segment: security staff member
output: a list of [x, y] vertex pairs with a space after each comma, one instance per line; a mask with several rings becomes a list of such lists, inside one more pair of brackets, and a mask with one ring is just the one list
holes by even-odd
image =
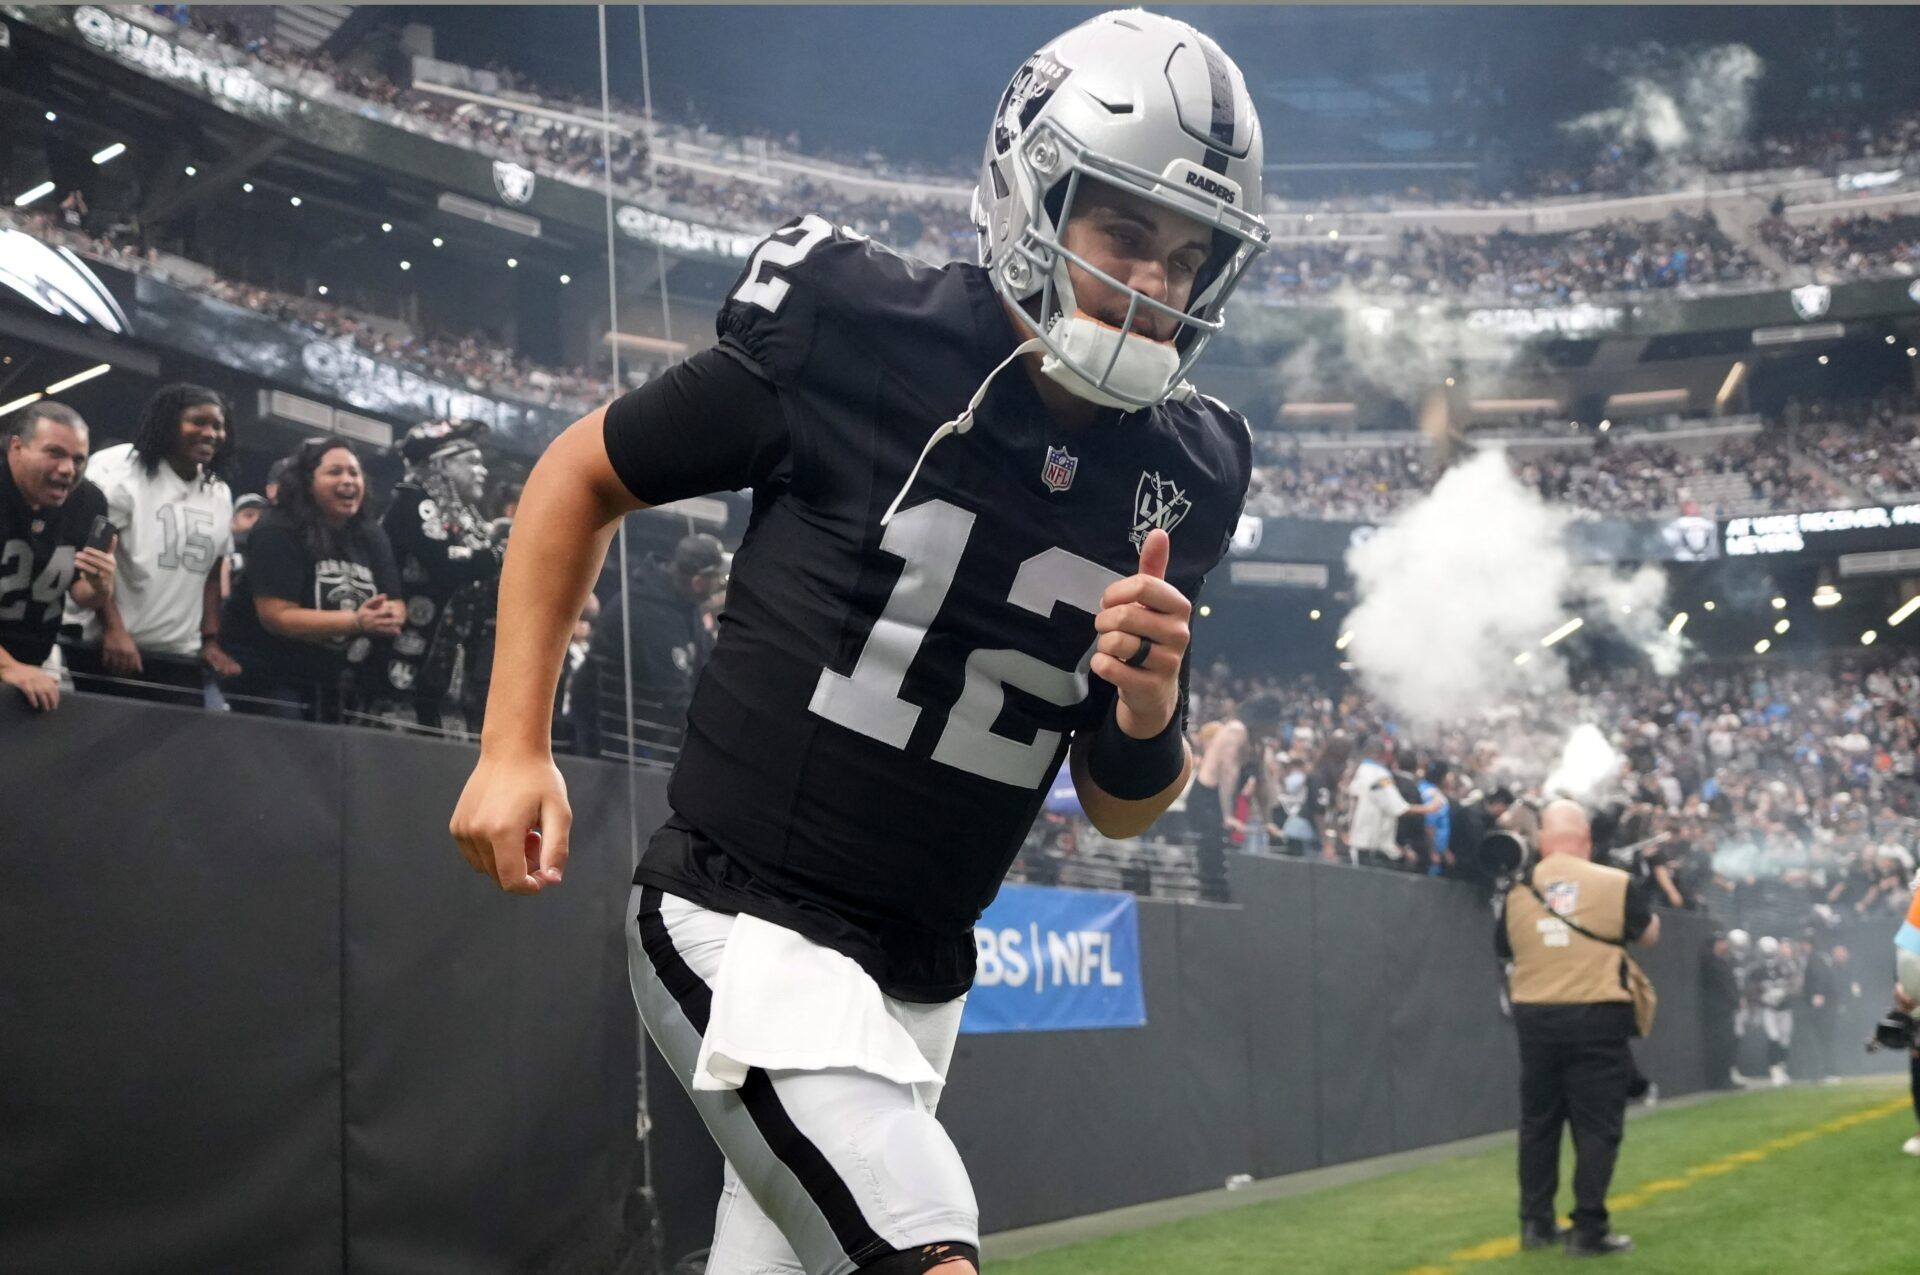
[[[1628, 1042], [1637, 1031], [1621, 948], [1577, 932], [1575, 924], [1599, 936], [1651, 947], [1660, 933], [1645, 886], [1623, 871], [1591, 863], [1592, 835], [1588, 819], [1576, 802], [1552, 802], [1541, 816], [1538, 864], [1510, 889], [1495, 943], [1500, 957], [1512, 961], [1511, 992], [1522, 1063], [1519, 1169], [1523, 1247], [1536, 1248], [1564, 1239], [1569, 1255], [1596, 1256], [1631, 1251], [1631, 1239], [1610, 1232], [1605, 1199], [1616, 1161], [1634, 1069]], [[1576, 1155], [1571, 1233], [1555, 1228], [1561, 1129], [1571, 1123]]]

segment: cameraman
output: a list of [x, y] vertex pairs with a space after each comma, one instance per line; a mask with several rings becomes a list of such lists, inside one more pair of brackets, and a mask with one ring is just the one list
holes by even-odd
[[[1626, 1104], [1635, 1073], [1628, 1041], [1637, 1032], [1623, 951], [1611, 939], [1651, 947], [1660, 933], [1645, 886], [1621, 870], [1592, 863], [1592, 829], [1578, 804], [1561, 799], [1547, 806], [1540, 821], [1539, 862], [1509, 890], [1494, 942], [1502, 960], [1512, 960], [1511, 993], [1522, 1064], [1519, 1145], [1522, 1247], [1535, 1249], [1564, 1239], [1569, 1255], [1598, 1256], [1632, 1251], [1631, 1239], [1611, 1232], [1605, 1201], [1623, 1133]], [[1562, 1126], [1571, 1123], [1575, 1147], [1573, 1231], [1561, 1232], [1554, 1225]]]

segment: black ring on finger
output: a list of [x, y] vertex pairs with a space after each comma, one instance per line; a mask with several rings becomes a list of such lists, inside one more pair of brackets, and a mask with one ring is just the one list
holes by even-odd
[[1140, 645], [1136, 652], [1124, 662], [1125, 666], [1136, 669], [1144, 668], [1154, 645], [1152, 639], [1143, 636], [1139, 638]]

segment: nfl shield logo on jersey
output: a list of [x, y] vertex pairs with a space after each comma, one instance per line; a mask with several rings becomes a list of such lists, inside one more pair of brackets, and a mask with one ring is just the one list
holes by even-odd
[[1158, 528], [1170, 533], [1191, 509], [1191, 502], [1172, 481], [1163, 479], [1157, 472], [1143, 471], [1137, 488], [1134, 509], [1134, 523], [1130, 532], [1130, 540], [1136, 549], [1143, 548], [1145, 539], [1151, 530]]
[[1042, 472], [1042, 483], [1052, 492], [1063, 492], [1071, 485], [1079, 462], [1063, 448], [1049, 446]]

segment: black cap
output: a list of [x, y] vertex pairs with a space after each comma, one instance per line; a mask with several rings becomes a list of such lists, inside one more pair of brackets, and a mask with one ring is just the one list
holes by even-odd
[[403, 438], [400, 447], [403, 458], [410, 464], [417, 464], [447, 448], [462, 443], [477, 443], [478, 437], [490, 429], [484, 421], [469, 418], [435, 420], [421, 423], [411, 428]]
[[677, 543], [673, 556], [673, 566], [676, 573], [685, 578], [721, 570], [726, 560], [724, 548], [718, 539], [708, 534], [696, 533], [683, 538]]

